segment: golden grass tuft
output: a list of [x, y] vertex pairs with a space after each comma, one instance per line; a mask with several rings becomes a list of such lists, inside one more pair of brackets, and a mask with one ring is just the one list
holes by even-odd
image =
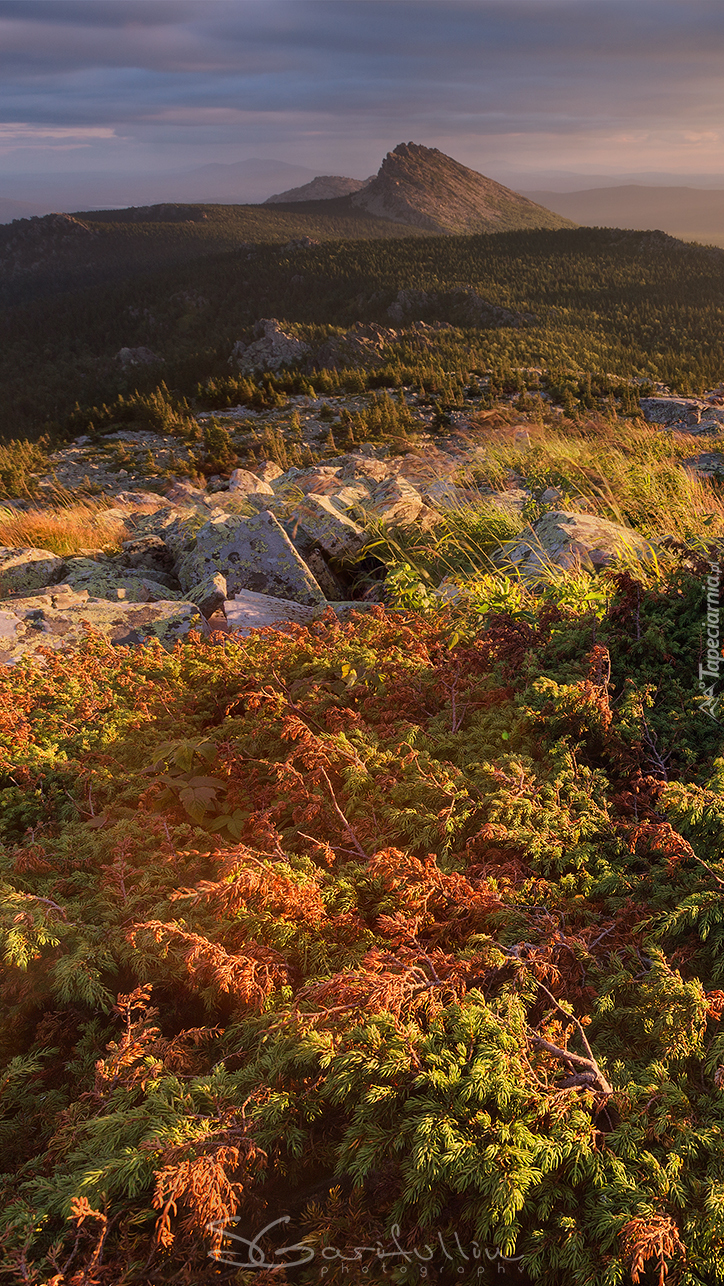
[[109, 506], [105, 501], [70, 501], [56, 507], [31, 509], [24, 512], [0, 507], [0, 547], [32, 547], [47, 550], [61, 556], [93, 551], [112, 552], [118, 550], [127, 533], [122, 519], [104, 516]]

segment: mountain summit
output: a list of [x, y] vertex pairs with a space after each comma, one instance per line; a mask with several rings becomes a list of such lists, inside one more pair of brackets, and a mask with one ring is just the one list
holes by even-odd
[[439, 151], [410, 142], [400, 144], [385, 157], [376, 177], [349, 198], [352, 204], [378, 217], [433, 232], [466, 234], [502, 231], [524, 228], [559, 228], [576, 226], [571, 221], [463, 165]]

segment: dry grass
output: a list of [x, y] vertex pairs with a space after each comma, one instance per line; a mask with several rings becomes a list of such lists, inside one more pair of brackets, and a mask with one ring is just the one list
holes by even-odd
[[724, 490], [715, 482], [700, 478], [681, 466], [687, 458], [722, 448], [719, 439], [668, 433], [641, 421], [595, 421], [579, 426], [567, 423], [564, 430], [526, 424], [527, 438], [515, 438], [515, 428], [500, 427], [485, 444], [485, 459], [475, 469], [476, 480], [501, 485], [509, 469], [526, 479], [527, 485], [539, 491], [554, 485], [563, 493], [562, 506], [587, 511], [634, 527], [655, 541], [668, 534], [687, 541], [706, 532], [707, 538], [724, 536]]
[[69, 501], [51, 508], [36, 508], [23, 512], [0, 507], [0, 547], [32, 547], [47, 550], [59, 555], [71, 555], [89, 551], [111, 552], [119, 549], [121, 542], [127, 535], [123, 521], [115, 517], [104, 517], [109, 506], [106, 501]]

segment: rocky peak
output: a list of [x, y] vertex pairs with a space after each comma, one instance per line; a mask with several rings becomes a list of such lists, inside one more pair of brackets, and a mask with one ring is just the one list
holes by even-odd
[[351, 197], [351, 203], [379, 217], [441, 233], [469, 233], [501, 231], [527, 227], [552, 228], [576, 226], [569, 221], [454, 160], [438, 150], [410, 142], [400, 144], [385, 157], [376, 177]]

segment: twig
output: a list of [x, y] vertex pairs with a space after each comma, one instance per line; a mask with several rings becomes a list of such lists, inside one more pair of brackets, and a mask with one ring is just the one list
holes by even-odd
[[365, 862], [369, 862], [371, 859], [362, 846], [354, 830], [339, 805], [330, 779], [324, 768], [320, 766], [321, 773], [327, 785], [330, 795], [333, 807], [351, 840], [356, 850]]

